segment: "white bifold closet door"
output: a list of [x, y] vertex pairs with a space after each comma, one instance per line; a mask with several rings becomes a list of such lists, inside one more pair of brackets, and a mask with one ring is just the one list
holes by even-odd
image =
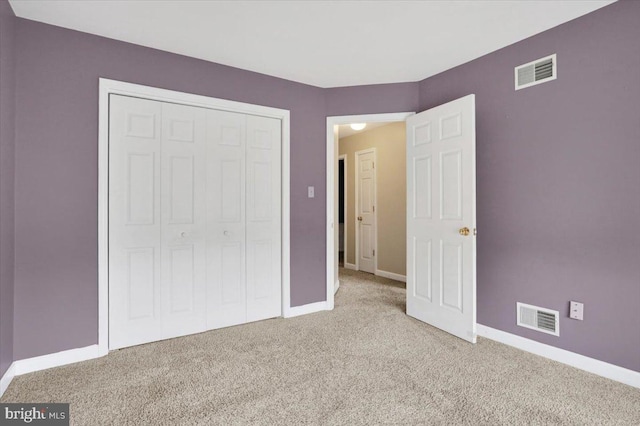
[[110, 95], [109, 233], [109, 348], [114, 349], [277, 316], [281, 314], [281, 166], [280, 161], [281, 133], [279, 120], [121, 96]]
[[211, 110], [207, 112], [207, 142], [208, 148], [207, 167], [207, 209], [210, 213], [209, 228], [207, 242], [207, 273], [210, 289], [207, 296], [209, 328], [222, 327], [279, 316], [281, 312], [281, 174], [280, 154], [281, 128], [279, 120], [262, 117]]

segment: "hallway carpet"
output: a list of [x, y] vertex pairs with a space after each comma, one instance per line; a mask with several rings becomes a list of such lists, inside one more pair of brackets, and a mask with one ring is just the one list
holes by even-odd
[[335, 310], [289, 319], [274, 319], [116, 351], [102, 358], [16, 377], [1, 402], [70, 402], [72, 425], [148, 425], [152, 424], [217, 425], [375, 425], [379, 424], [432, 425], [456, 424], [483, 425], [513, 424], [640, 425], [640, 390], [621, 384], [485, 339], [473, 345], [404, 315], [405, 293], [404, 284], [358, 272], [341, 270], [341, 287], [336, 296]]

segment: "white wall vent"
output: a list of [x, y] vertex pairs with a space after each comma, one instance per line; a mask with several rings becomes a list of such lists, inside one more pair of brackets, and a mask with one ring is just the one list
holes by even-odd
[[557, 311], [517, 302], [517, 325], [557, 336], [559, 336], [559, 312]]
[[557, 79], [557, 61], [556, 54], [554, 54], [549, 56], [533, 61], [515, 68], [515, 90], [521, 89], [546, 82]]

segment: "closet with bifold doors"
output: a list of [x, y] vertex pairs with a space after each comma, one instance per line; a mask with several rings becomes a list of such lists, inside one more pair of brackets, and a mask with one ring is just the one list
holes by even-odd
[[115, 349], [280, 316], [282, 307], [281, 246], [282, 242], [281, 169], [281, 120], [272, 118], [111, 94], [109, 100], [109, 349]]

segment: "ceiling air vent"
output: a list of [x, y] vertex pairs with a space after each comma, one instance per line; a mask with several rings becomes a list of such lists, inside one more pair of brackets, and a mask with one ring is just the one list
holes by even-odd
[[557, 311], [547, 309], [521, 303], [517, 302], [517, 325], [557, 336], [559, 336], [559, 312]]
[[515, 68], [515, 89], [517, 90], [521, 89], [553, 80], [557, 79], [557, 64], [556, 53], [547, 57], [539, 59]]

